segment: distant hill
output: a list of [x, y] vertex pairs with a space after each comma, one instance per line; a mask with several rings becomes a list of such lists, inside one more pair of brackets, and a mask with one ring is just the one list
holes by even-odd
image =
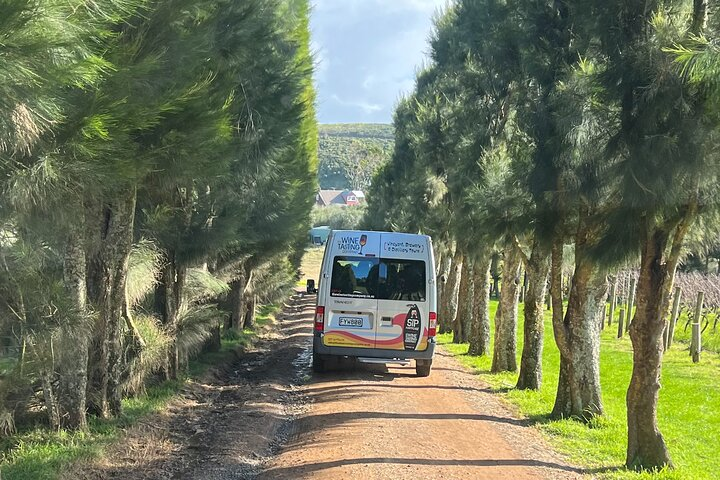
[[320, 124], [319, 129], [319, 179], [320, 187], [324, 189], [344, 189], [349, 188], [366, 190], [375, 170], [387, 160], [391, 154], [394, 140], [394, 131], [391, 124]]

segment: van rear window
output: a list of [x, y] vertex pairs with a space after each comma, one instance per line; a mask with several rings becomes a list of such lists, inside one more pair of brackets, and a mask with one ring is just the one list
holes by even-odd
[[382, 259], [380, 283], [379, 288], [379, 299], [411, 301], [425, 301], [426, 297], [426, 273], [425, 262], [417, 260], [393, 259]]
[[338, 256], [334, 258], [332, 270], [330, 292], [331, 296], [340, 297], [368, 298], [375, 299], [377, 294], [379, 266], [379, 259], [375, 258], [359, 257], [350, 257]]
[[331, 296], [406, 301], [426, 301], [426, 265], [424, 261], [400, 259], [380, 259], [376, 258], [337, 256], [333, 261], [330, 290]]

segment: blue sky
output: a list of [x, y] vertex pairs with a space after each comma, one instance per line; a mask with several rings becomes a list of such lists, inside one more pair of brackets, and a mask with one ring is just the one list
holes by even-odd
[[416, 69], [424, 62], [428, 48], [427, 41], [430, 33], [435, 12], [446, 4], [446, 0], [311, 0], [313, 7], [311, 16], [312, 44], [316, 59], [316, 70], [315, 77], [318, 99], [318, 118], [321, 123], [344, 123], [367, 122], [391, 123], [394, 106], [401, 94], [412, 91]]

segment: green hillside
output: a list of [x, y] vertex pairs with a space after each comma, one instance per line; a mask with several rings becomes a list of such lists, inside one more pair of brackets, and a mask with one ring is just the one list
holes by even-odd
[[319, 126], [319, 179], [320, 187], [324, 189], [341, 189], [350, 188], [363, 190], [367, 189], [373, 174], [380, 165], [389, 159], [392, 149], [394, 138], [393, 126], [389, 124], [324, 124]]

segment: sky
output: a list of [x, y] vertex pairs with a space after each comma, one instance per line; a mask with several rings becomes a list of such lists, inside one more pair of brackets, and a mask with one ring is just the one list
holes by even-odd
[[312, 45], [316, 63], [315, 79], [317, 90], [318, 104], [317, 115], [320, 123], [391, 123], [395, 104], [402, 94], [412, 92], [416, 69], [424, 63], [429, 50], [428, 42], [434, 14], [446, 4], [446, 0], [310, 0], [313, 7], [311, 16]]

